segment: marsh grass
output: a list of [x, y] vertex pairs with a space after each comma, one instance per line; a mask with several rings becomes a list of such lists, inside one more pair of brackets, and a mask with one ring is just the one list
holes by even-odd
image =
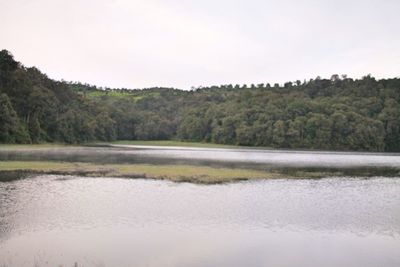
[[166, 165], [142, 164], [102, 164], [78, 162], [35, 161], [34, 161], [0, 161], [0, 181], [8, 181], [25, 177], [34, 174], [48, 174], [75, 175], [91, 177], [108, 177], [161, 179], [179, 182], [186, 182], [208, 184], [233, 182], [237, 181], [281, 178], [290, 179], [294, 178], [299, 179], [318, 179], [328, 177], [364, 177], [381, 176], [392, 177], [400, 175], [399, 169], [395, 168], [345, 169], [347, 168], [337, 169], [303, 168], [304, 169], [292, 168], [281, 168], [257, 169], [216, 167], [193, 165], [188, 165], [170, 164]]
[[101, 165], [99, 164], [85, 163], [53, 162], [49, 161], [0, 161], [0, 170], [3, 174], [0, 177], [6, 176], [11, 173], [16, 175], [21, 174], [55, 174], [74, 175], [112, 177], [139, 178], [162, 179], [180, 182], [205, 183], [205, 184], [231, 182], [235, 181], [246, 180], [280, 178], [284, 178], [279, 172], [271, 172], [259, 170], [223, 168], [202, 166], [182, 165], [161, 165], [139, 164], [107, 164]]

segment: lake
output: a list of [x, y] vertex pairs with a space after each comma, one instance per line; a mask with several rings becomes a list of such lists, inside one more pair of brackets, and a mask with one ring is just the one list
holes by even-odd
[[317, 180], [270, 180], [219, 185], [198, 185], [138, 179], [87, 178], [66, 176], [39, 176], [0, 184], [0, 266], [72, 266], [76, 263], [80, 266], [362, 266], [400, 266], [400, 179], [386, 178], [359, 179], [351, 178], [333, 178]]
[[[400, 177], [333, 177], [321, 179], [282, 179], [242, 182], [213, 185], [201, 185], [142, 179], [93, 178], [74, 176], [50, 175], [38, 175], [27, 178], [0, 183], [0, 266], [180, 266], [184, 267], [217, 266], [294, 266], [298, 267], [327, 266], [400, 267]], [[313, 165], [323, 163], [327, 166], [345, 167], [349, 165], [398, 167], [399, 157], [394, 154], [307, 152], [204, 149], [195, 150], [154, 148], [82, 148], [52, 149], [44, 151], [1, 151], [0, 159], [53, 159], [112, 162], [116, 161], [135, 162], [140, 160], [201, 161], [211, 165], [213, 160], [233, 164], [246, 163], [262, 166], [270, 164], [292, 164]], [[208, 153], [208, 158], [203, 158]]]

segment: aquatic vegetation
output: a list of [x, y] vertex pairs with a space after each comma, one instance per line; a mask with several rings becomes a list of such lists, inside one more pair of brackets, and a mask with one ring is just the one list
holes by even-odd
[[253, 179], [259, 179], [282, 178], [283, 176], [277, 172], [270, 172], [258, 170], [213, 167], [185, 165], [162, 165], [140, 164], [99, 164], [76, 162], [78, 163], [64, 162], [38, 161], [0, 161], [0, 181], [4, 176], [9, 177], [11, 173], [18, 177], [23, 177], [29, 174], [54, 174], [77, 175], [93, 177], [113, 177], [136, 178], [162, 179], [180, 182], [207, 183], [219, 183]]

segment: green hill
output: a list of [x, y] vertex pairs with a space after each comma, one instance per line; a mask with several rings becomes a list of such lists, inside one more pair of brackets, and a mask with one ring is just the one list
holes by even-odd
[[306, 81], [288, 82], [281, 86], [277, 84], [239, 85], [225, 85], [199, 88], [189, 91], [167, 88], [153, 88], [138, 90], [99, 88], [91, 85], [56, 81], [52, 80], [35, 68], [27, 68], [15, 61], [8, 51], [4, 50], [0, 52], [0, 143], [27, 143], [50, 142], [78, 143], [94, 141], [139, 140], [175, 140], [236, 145], [316, 149], [378, 151], [400, 151], [400, 78], [377, 80], [369, 75], [359, 79], [352, 79], [345, 76], [332, 75], [330, 79], [317, 78]]

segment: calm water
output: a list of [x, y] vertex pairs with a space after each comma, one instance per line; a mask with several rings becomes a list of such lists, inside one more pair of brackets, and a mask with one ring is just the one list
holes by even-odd
[[0, 183], [0, 266], [72, 266], [77, 262], [79, 266], [256, 266], [294, 266], [298, 267], [327, 266], [357, 266], [370, 267], [400, 266], [400, 178], [333, 178], [318, 180], [271, 180], [207, 186], [160, 181], [102, 178], [88, 178], [65, 176], [40, 176], [26, 179]]
[[5, 149], [0, 147], [0, 160], [39, 160], [93, 162], [100, 163], [139, 163], [162, 164], [178, 164], [217, 165], [235, 167], [251, 166], [255, 168], [264, 167], [308, 167], [331, 168], [367, 168], [377, 167], [396, 168], [400, 170], [400, 154], [390, 153], [366, 153], [346, 152], [302, 151], [268, 150], [262, 149], [236, 149], [202, 148], [170, 147], [117, 145], [110, 147], [72, 147], [40, 149]]

